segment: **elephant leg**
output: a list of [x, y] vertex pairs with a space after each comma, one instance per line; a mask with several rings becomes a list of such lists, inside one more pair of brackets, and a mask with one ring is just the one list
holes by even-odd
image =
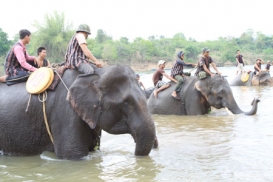
[[64, 128], [62, 130], [58, 130], [58, 133], [53, 131], [54, 146], [54, 150], [57, 157], [61, 159], [76, 160], [82, 159], [84, 157], [88, 155], [89, 151], [95, 148], [98, 142], [96, 138], [97, 134], [85, 123], [82, 121], [78, 121], [78, 124], [76, 121], [77, 124], [70, 127]]

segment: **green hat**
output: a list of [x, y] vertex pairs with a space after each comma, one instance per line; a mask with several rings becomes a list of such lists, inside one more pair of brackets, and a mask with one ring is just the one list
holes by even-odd
[[211, 51], [207, 48], [203, 48], [202, 51], [203, 53]]
[[90, 27], [86, 24], [83, 24], [79, 25], [79, 26], [76, 32], [76, 33], [81, 32], [85, 32], [89, 34], [91, 34], [90, 29]]

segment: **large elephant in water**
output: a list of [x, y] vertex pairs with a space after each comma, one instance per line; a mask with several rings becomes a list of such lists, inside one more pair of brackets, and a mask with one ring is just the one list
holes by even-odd
[[196, 76], [187, 77], [185, 83], [183, 83], [182, 88], [179, 94], [181, 99], [180, 101], [174, 99], [170, 96], [175, 87], [175, 83], [172, 83], [170, 87], [165, 90], [159, 92], [158, 99], [152, 94], [148, 101], [148, 106], [152, 114], [172, 115], [200, 115], [207, 114], [210, 110], [210, 105], [218, 109], [223, 108], [228, 108], [233, 114], [237, 114], [244, 113], [248, 115], [252, 115], [256, 113], [257, 109], [257, 104], [259, 101], [259, 99], [255, 99], [252, 103], [253, 106], [250, 112], [243, 112], [238, 106], [235, 100], [231, 89], [226, 79], [219, 75], [215, 75], [215, 76], [207, 78], [203, 80], [199, 80]]
[[254, 73], [255, 72], [245, 73], [243, 74], [248, 74], [249, 78], [247, 81], [243, 82], [242, 79], [242, 74], [236, 76], [230, 83], [231, 86], [273, 86], [273, 79], [268, 72], [264, 71], [260, 72], [260, 74], [255, 76]]
[[[148, 110], [146, 99], [138, 85], [135, 78], [135, 74], [130, 68], [122, 66], [111, 66], [95, 70], [95, 74], [89, 75], [79, 75], [79, 71], [71, 70], [65, 71], [63, 78], [64, 84], [60, 83], [57, 87], [55, 91], [48, 91], [46, 103], [46, 112], [48, 123], [52, 134], [54, 145], [51, 141], [44, 122], [42, 103], [38, 101], [37, 95], [33, 95], [29, 105], [28, 113], [24, 113], [28, 103], [29, 95], [25, 89], [26, 83], [20, 83], [9, 87], [5, 84], [0, 84], [0, 150], [3, 155], [34, 155], [42, 153], [44, 151], [54, 151], [58, 158], [71, 160], [80, 159], [88, 154], [89, 151], [93, 150], [99, 140], [101, 129], [112, 134], [131, 134], [136, 144], [135, 151], [135, 155], [148, 155], [154, 144], [157, 145], [154, 122]], [[65, 84], [69, 89], [65, 88]]]

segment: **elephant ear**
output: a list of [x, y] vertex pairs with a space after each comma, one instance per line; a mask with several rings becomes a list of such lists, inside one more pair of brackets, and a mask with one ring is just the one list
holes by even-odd
[[101, 96], [101, 91], [100, 91], [98, 86], [100, 78], [100, 76], [96, 74], [91, 74], [93, 75], [79, 75], [75, 81], [74, 81], [69, 90], [68, 100], [69, 100], [70, 105], [77, 114], [93, 129], [96, 127], [101, 110], [100, 106]]
[[209, 88], [207, 80], [209, 79], [204, 79], [206, 80], [198, 80], [195, 84], [195, 88], [203, 94], [201, 95], [207, 96], [209, 93]]
[[261, 74], [260, 77], [260, 81], [259, 79], [260, 84], [266, 84], [270, 82], [271, 78], [270, 74], [267, 73], [267, 72], [263, 72], [259, 74]]

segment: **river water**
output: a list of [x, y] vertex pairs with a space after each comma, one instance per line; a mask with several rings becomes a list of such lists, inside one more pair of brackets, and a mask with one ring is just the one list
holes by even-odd
[[[54, 153], [49, 152], [45, 152], [40, 155], [28, 157], [0, 156], [0, 181], [44, 181], [48, 180], [55, 181], [145, 181], [273, 181], [273, 111], [272, 107], [273, 97], [273, 87], [232, 87], [233, 94], [239, 106], [242, 110], [247, 111], [251, 108], [250, 103], [254, 97], [259, 97], [261, 101], [256, 115], [252, 116], [238, 115], [230, 115], [223, 109], [218, 110], [214, 109], [209, 115], [199, 116], [169, 116], [153, 115], [157, 131], [157, 135], [159, 140], [159, 148], [152, 150], [149, 156], [143, 157], [137, 157], [133, 155], [134, 151], [134, 143], [131, 135], [111, 135], [105, 132], [102, 133], [101, 150], [90, 153], [85, 160], [77, 161], [69, 161], [56, 159]], [[233, 78], [236, 72], [235, 67], [224, 67], [219, 69], [229, 80]], [[141, 81], [149, 87], [151, 84], [151, 73], [141, 73]]]

